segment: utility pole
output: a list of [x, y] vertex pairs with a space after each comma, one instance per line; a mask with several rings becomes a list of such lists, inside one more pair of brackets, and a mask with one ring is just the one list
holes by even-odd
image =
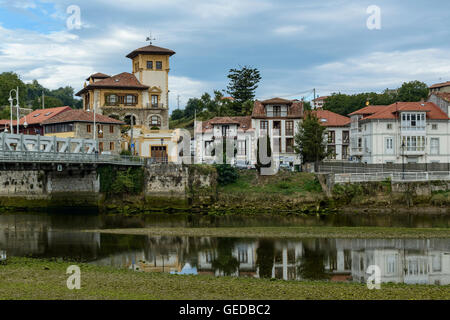
[[45, 109], [45, 94], [43, 90], [42, 93], [42, 109]]
[[179, 110], [180, 107], [180, 95], [178, 95], [177, 98], [177, 104]]
[[314, 98], [313, 102], [314, 106], [314, 109], [316, 109], [316, 100], [315, 102], [316, 98], [316, 89], [314, 88], [313, 90], [314, 94]]

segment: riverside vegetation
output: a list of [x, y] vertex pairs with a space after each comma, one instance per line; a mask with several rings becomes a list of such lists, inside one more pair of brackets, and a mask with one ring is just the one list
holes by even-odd
[[[352, 283], [340, 283], [325, 281], [289, 281], [265, 279], [222, 277], [215, 277], [200, 275], [173, 275], [162, 273], [147, 273], [109, 267], [96, 266], [53, 259], [49, 260], [13, 257], [8, 261], [7, 265], [1, 266], [0, 281], [0, 299], [137, 299], [189, 300], [198, 299], [230, 300], [241, 299], [278, 299], [282, 300], [291, 299], [301, 300], [306, 299], [338, 299], [342, 300], [381, 299], [450, 299], [450, 286], [391, 284], [382, 284], [381, 290], [368, 290], [366, 284]], [[67, 268], [75, 263], [81, 270], [81, 290], [70, 290], [65, 286], [68, 276], [66, 272]]]

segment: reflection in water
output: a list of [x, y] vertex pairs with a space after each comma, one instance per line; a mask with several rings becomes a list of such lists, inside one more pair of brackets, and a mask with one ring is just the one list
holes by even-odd
[[297, 240], [275, 239], [249, 239], [198, 237], [156, 237], [91, 233], [78, 232], [73, 230], [54, 230], [44, 227], [40, 228], [36, 227], [30, 231], [7, 229], [0, 226], [0, 250], [7, 250], [9, 256], [58, 257], [91, 263], [148, 272], [162, 272], [184, 274], [201, 274], [275, 278], [288, 280], [325, 279], [332, 281], [354, 281], [365, 282], [369, 275], [365, 273], [369, 265], [376, 265], [381, 268], [382, 282], [394, 282], [450, 285], [450, 239], [400, 239], [396, 240], [366, 239], [301, 239]]

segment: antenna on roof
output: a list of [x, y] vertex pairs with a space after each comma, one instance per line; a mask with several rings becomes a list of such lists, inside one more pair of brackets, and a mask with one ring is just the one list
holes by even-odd
[[150, 31], [150, 36], [146, 38], [147, 39], [145, 40], [150, 42], [150, 45], [152, 45], [152, 42], [157, 39], [152, 37], [152, 33]]

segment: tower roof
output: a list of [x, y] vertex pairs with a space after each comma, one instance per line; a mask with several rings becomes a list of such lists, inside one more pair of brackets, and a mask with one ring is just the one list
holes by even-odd
[[134, 50], [125, 57], [132, 59], [138, 55], [141, 54], [150, 54], [167, 55], [171, 56], [175, 54], [176, 53], [172, 50], [152, 45], [147, 46]]

